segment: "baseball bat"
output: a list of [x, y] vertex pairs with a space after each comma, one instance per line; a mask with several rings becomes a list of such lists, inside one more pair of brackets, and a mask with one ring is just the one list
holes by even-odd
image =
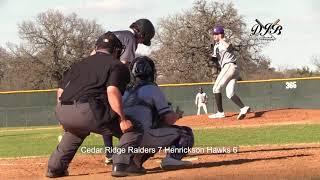
[[254, 20], [260, 25], [260, 26], [264, 28], [264, 25], [257, 19]]
[[279, 19], [278, 19], [271, 25], [276, 26], [274, 25], [279, 24], [277, 23], [281, 20]]

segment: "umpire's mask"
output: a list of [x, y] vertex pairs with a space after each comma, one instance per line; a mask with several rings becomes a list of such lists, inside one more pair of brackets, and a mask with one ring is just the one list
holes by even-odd
[[135, 79], [135, 81], [138, 77], [141, 80], [153, 82], [155, 81], [156, 72], [154, 63], [152, 59], [146, 56], [140, 56], [142, 57], [138, 57], [133, 60], [130, 66], [130, 71], [131, 71], [133, 76]]

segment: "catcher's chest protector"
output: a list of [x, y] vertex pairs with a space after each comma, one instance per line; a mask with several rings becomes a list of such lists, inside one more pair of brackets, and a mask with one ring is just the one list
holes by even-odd
[[128, 95], [125, 101], [124, 102], [124, 108], [129, 108], [135, 106], [144, 106], [150, 109], [152, 113], [152, 128], [157, 128], [159, 125], [160, 118], [158, 112], [156, 108], [153, 104], [147, 102], [138, 96], [138, 90], [142, 87], [148, 85], [154, 85], [154, 83], [147, 82], [138, 85], [132, 89], [128, 91]]

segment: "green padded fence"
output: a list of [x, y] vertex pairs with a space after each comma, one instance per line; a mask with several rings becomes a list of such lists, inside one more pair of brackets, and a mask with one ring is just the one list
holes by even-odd
[[[237, 93], [241, 98], [245, 104], [251, 106], [253, 111], [284, 108], [303, 108], [316, 109], [320, 108], [320, 95], [319, 91], [320, 87], [320, 77], [316, 77], [312, 78], [305, 78], [287, 79], [273, 80], [251, 81], [245, 81], [239, 82], [237, 89]], [[27, 91], [5, 92], [0, 92], [0, 127], [11, 127], [20, 126], [24, 127], [33, 126], [41, 126], [54, 125], [58, 123], [54, 115], [54, 111], [56, 100], [56, 90], [45, 90], [43, 91]], [[206, 92], [209, 98], [208, 107], [208, 112], [211, 113], [214, 111], [212, 88], [212, 83], [193, 83], [191, 84], [186, 84], [162, 85], [160, 86], [166, 95], [169, 101], [172, 102], [174, 108], [178, 107], [185, 112], [184, 115], [191, 115], [196, 113], [196, 107], [194, 103], [197, 92], [199, 87], [203, 87], [204, 92]], [[240, 109], [224, 96], [223, 103], [225, 111], [238, 112]]]
[[[258, 111], [272, 109], [295, 108], [301, 108], [316, 109], [320, 108], [320, 94], [318, 89], [320, 89], [320, 77], [316, 77], [312, 78], [303, 78], [283, 79], [252, 81], [243, 81], [238, 83], [236, 92], [245, 104], [250, 106], [253, 111]], [[207, 107], [210, 114], [216, 109], [213, 105], [212, 83], [195, 83], [193, 84], [167, 85], [162, 87], [169, 101], [173, 102], [174, 106], [177, 106], [184, 111], [186, 115], [196, 114], [197, 108], [194, 103], [197, 92], [199, 87], [203, 87], [203, 91], [207, 93], [209, 100]], [[223, 107], [226, 112], [238, 112], [239, 108], [223, 94]]]
[[9, 92], [0, 92], [0, 127], [30, 126], [42, 126], [53, 125], [57, 124], [57, 120], [55, 118], [54, 111], [56, 100], [56, 90], [49, 90], [51, 91], [45, 90], [47, 91], [31, 91]]

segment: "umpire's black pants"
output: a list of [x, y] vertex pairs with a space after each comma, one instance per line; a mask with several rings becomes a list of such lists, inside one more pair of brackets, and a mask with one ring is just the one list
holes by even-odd
[[107, 125], [103, 125], [103, 128], [96, 120], [90, 108], [89, 103], [85, 103], [79, 104], [78, 103], [71, 105], [64, 105], [58, 104], [56, 108], [56, 115], [61, 124], [65, 130], [65, 132], [60, 142], [57, 146], [55, 150], [51, 155], [48, 162], [48, 168], [53, 172], [62, 172], [66, 170], [78, 149], [86, 137], [92, 132], [97, 133], [103, 135], [111, 135], [115, 136], [119, 138], [122, 134], [118, 121], [112, 121]]

